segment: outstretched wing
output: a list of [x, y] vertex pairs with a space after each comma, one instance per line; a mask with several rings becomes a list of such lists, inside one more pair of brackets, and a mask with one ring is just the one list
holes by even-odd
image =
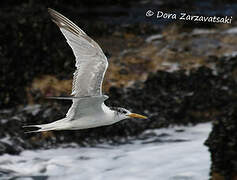
[[56, 23], [67, 40], [67, 42], [71, 47], [76, 58], [76, 63], [75, 65], [77, 69], [74, 73], [72, 89], [72, 95], [76, 97], [93, 96], [102, 96], [102, 84], [105, 72], [108, 66], [108, 62], [106, 57], [101, 49], [98, 44], [94, 41], [83, 31], [76, 25], [71, 21], [56, 11], [52, 9], [48, 9], [54, 23]]

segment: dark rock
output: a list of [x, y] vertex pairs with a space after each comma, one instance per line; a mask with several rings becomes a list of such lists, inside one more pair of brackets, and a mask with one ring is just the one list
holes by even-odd
[[16, 155], [20, 153], [21, 151], [21, 149], [19, 149], [16, 147], [14, 145], [3, 142], [0, 141], [0, 155], [1, 155], [6, 153]]
[[229, 102], [231, 103], [223, 105], [223, 110], [222, 114], [217, 117], [213, 122], [213, 126], [212, 131], [205, 143], [209, 148], [209, 150], [211, 153], [211, 158], [212, 162], [211, 171], [213, 173], [217, 173], [224, 177], [226, 179], [231, 179], [235, 176], [237, 175], [237, 166], [236, 162], [237, 158], [237, 130], [236, 132], [237, 124], [236, 120], [237, 116], [237, 107], [236, 103], [233, 103]]
[[[211, 174], [215, 177], [221, 177], [224, 179], [234, 179], [237, 175], [237, 163], [236, 165], [237, 157], [237, 124], [236, 117], [237, 119], [236, 88], [236, 77], [234, 73], [237, 67], [237, 56], [226, 56], [221, 58], [220, 62], [217, 67], [220, 74], [223, 79], [223, 86], [226, 90], [226, 94], [219, 94], [219, 99], [225, 100], [221, 103], [216, 104], [222, 109], [218, 115], [213, 120], [213, 126], [212, 131], [209, 136], [205, 143], [209, 148], [211, 155], [212, 164], [211, 167]], [[218, 82], [217, 86], [221, 87]]]

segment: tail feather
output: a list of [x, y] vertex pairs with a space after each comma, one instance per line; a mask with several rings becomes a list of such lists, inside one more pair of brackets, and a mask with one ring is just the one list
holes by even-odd
[[52, 128], [50, 128], [46, 126], [47, 124], [43, 125], [33, 125], [23, 126], [23, 128], [38, 128], [40, 129], [29, 131], [24, 132], [26, 133], [30, 133], [39, 132], [46, 131], [55, 130], [55, 128], [50, 127]]
[[38, 128], [40, 129], [24, 132], [27, 133], [41, 132], [46, 131], [57, 130], [61, 130], [65, 129], [66, 126], [65, 119], [66, 118], [59, 120], [51, 123], [39, 125], [27, 125], [22, 127], [25, 128]]

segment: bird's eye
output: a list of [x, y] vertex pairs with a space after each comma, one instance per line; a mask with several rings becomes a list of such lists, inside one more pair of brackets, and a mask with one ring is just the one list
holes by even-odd
[[122, 111], [122, 113], [126, 114], [127, 112], [126, 111]]

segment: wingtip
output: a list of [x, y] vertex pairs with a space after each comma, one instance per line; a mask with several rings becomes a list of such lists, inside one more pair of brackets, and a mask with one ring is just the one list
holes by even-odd
[[[51, 18], [52, 18], [56, 15], [55, 14], [59, 13], [58, 12], [51, 8], [48, 8], [48, 13], [50, 14]], [[54, 19], [52, 19], [52, 20], [53, 20]]]
[[48, 13], [51, 15], [54, 10], [50, 8], [48, 8]]
[[51, 8], [48, 8], [48, 12], [50, 13], [55, 12], [55, 10]]
[[59, 22], [58, 22], [56, 17], [59, 16], [56, 14], [60, 14], [58, 12], [53, 9], [49, 8], [48, 7], [48, 12], [51, 17], [51, 19], [56, 25], [60, 27], [61, 26]]

